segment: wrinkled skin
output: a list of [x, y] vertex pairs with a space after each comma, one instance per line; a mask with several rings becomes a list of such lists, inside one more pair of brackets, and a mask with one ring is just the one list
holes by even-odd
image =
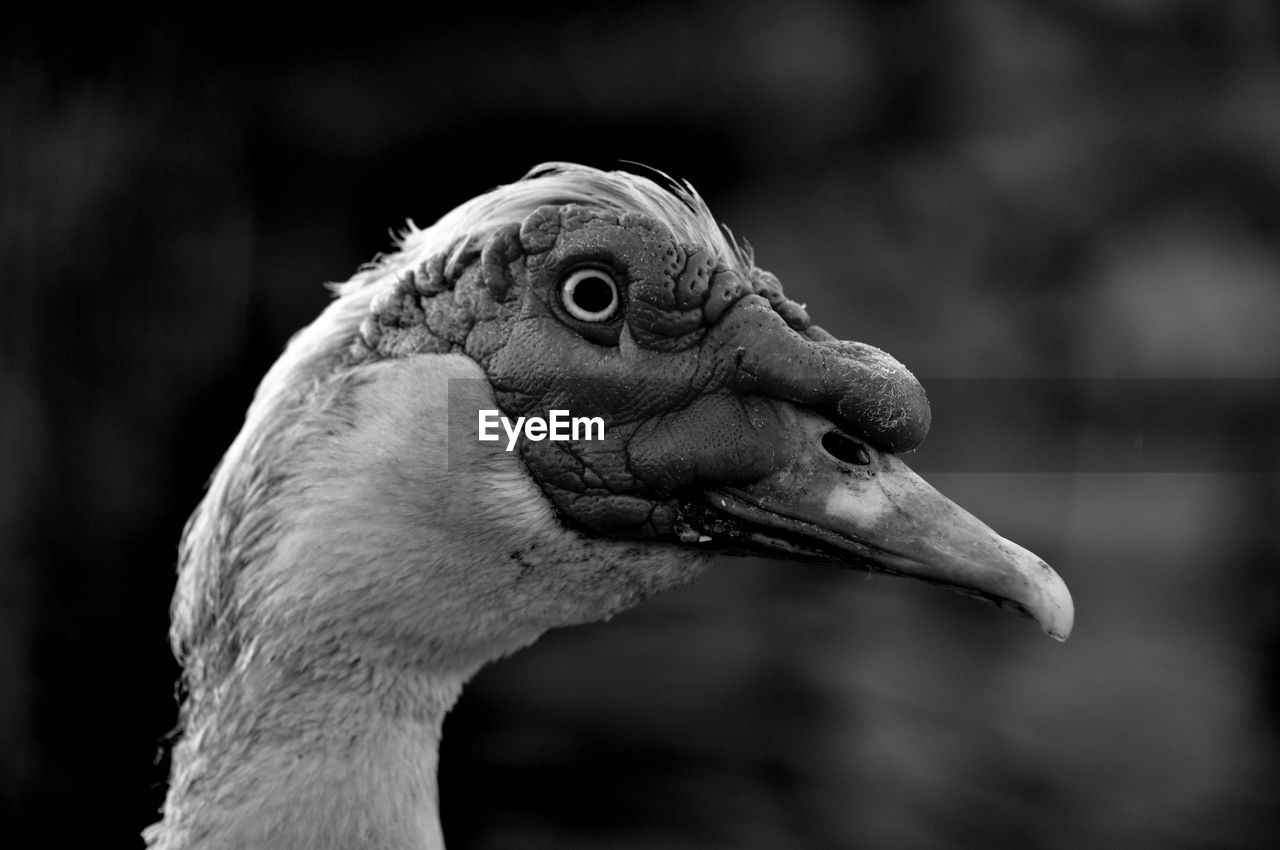
[[[404, 282], [394, 296], [375, 306], [376, 332], [369, 335], [383, 354], [460, 350], [485, 367], [506, 417], [545, 416], [550, 409], [567, 409], [572, 415], [604, 417], [604, 441], [520, 441], [519, 449], [531, 473], [566, 518], [579, 526], [617, 536], [690, 539], [725, 526], [708, 518], [701, 494], [714, 486], [758, 481], [778, 464], [777, 450], [794, 427], [778, 403], [815, 408], [830, 420], [832, 428], [887, 452], [914, 448], [928, 431], [930, 413], [923, 389], [905, 367], [876, 347], [836, 340], [810, 322], [803, 308], [785, 297], [776, 278], [739, 257], [719, 259], [700, 246], [680, 244], [663, 224], [640, 214], [619, 215], [578, 205], [543, 206], [518, 226], [502, 228], [446, 265], [442, 258]], [[562, 283], [574, 270], [586, 267], [605, 269], [619, 284], [622, 308], [606, 322], [586, 322], [571, 315], [562, 302]]]
[[[776, 279], [724, 242], [716, 256], [705, 245], [683, 244], [666, 225], [645, 215], [567, 203], [539, 208], [522, 221], [467, 240], [448, 257], [436, 256], [375, 300], [355, 352], [358, 357], [399, 357], [434, 352], [461, 352], [482, 366], [501, 410], [510, 420], [565, 410], [572, 416], [604, 419], [604, 440], [536, 441], [521, 435], [518, 448], [527, 469], [569, 526], [606, 536], [673, 542], [726, 552], [751, 552], [904, 575], [951, 588], [1034, 618], [1046, 633], [1062, 641], [1071, 631], [1075, 608], [1065, 584], [1041, 558], [1000, 536], [926, 483], [896, 456], [924, 439], [931, 414], [922, 387], [901, 364], [875, 347], [837, 340], [811, 324], [803, 308], [785, 298]], [[609, 311], [610, 287], [586, 309], [568, 290], [583, 269], [603, 274], [615, 282], [619, 309]], [[475, 411], [456, 411], [459, 424], [474, 425]]]

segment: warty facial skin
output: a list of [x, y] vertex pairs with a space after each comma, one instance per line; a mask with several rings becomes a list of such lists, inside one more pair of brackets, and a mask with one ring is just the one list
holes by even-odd
[[[1033, 617], [1049, 635], [1065, 640], [1074, 615], [1067, 587], [1040, 559], [1000, 537], [918, 478], [898, 456], [923, 440], [931, 417], [923, 389], [907, 369], [879, 348], [831, 338], [720, 228], [691, 187], [556, 163], [465, 204], [342, 284], [328, 310], [296, 336], [262, 383], [245, 420], [183, 536], [171, 631], [187, 691], [163, 820], [145, 833], [154, 848], [442, 848], [434, 772], [441, 725], [464, 683], [479, 667], [527, 645], [549, 628], [598, 620], [699, 575], [719, 553], [754, 553], [883, 571], [946, 585]], [[603, 439], [491, 441], [477, 439], [477, 416], [485, 408], [514, 420], [561, 409], [602, 420]]]

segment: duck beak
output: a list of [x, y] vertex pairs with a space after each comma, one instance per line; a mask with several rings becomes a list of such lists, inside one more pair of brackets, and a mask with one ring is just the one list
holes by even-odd
[[1071, 633], [1074, 616], [1073, 600], [1064, 582], [1041, 558], [1004, 538], [933, 488], [898, 458], [837, 430], [830, 420], [806, 409], [788, 408], [796, 420], [785, 431], [797, 438], [787, 456], [766, 478], [746, 486], [722, 486], [707, 493], [711, 510], [722, 519], [718, 529], [741, 549], [796, 559], [830, 563], [919, 579], [983, 599], [1036, 620], [1047, 634], [1061, 642]]

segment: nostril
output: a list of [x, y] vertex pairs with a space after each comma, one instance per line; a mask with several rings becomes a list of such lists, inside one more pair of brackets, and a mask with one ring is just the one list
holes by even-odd
[[832, 431], [825, 434], [821, 439], [822, 446], [833, 457], [844, 462], [857, 465], [868, 465], [870, 461], [870, 456], [865, 446], [860, 442], [837, 431]]

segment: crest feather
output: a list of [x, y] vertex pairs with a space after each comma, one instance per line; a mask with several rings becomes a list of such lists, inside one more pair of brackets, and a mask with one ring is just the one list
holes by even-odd
[[520, 223], [540, 206], [576, 203], [600, 207], [619, 214], [635, 212], [650, 216], [665, 225], [680, 241], [709, 248], [726, 264], [750, 266], [749, 256], [717, 222], [703, 199], [687, 181], [679, 181], [655, 169], [650, 169], [661, 182], [625, 171], [605, 171], [573, 163], [553, 162], [535, 166], [518, 182], [502, 185], [457, 207], [429, 227], [421, 230], [411, 221], [398, 240], [398, 251], [380, 258], [336, 290], [340, 297], [349, 297], [390, 277], [395, 278], [438, 254], [455, 255], [505, 225]]

